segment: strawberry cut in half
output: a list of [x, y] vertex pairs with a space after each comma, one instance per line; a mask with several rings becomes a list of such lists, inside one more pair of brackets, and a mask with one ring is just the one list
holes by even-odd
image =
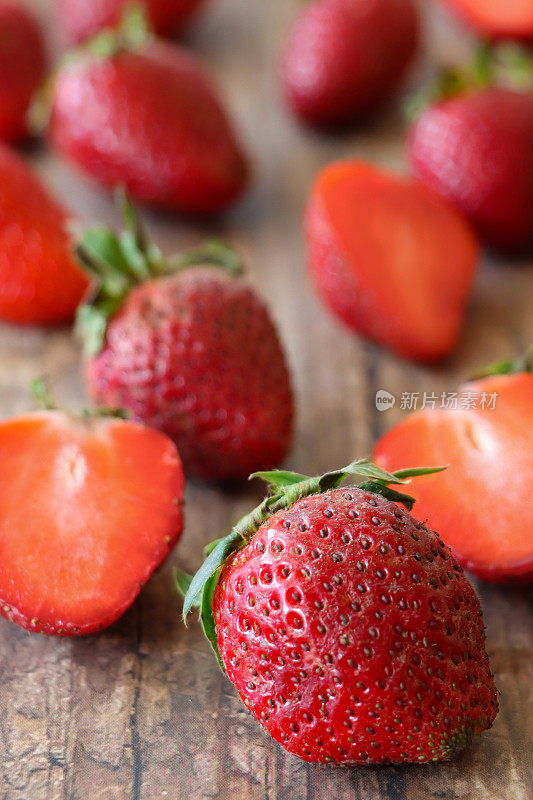
[[183, 522], [182, 509], [184, 482], [181, 464], [175, 445], [163, 434], [105, 412], [86, 413], [77, 417], [57, 409], [51, 408], [0, 422], [0, 614], [30, 631], [69, 636], [100, 631], [120, 617], [180, 538]]
[[529, 40], [533, 38], [533, 3], [529, 0], [444, 0], [444, 2], [477, 31], [486, 37], [498, 39], [508, 39]]
[[346, 324], [364, 336], [389, 347], [402, 356], [429, 362], [440, 360], [453, 349], [460, 335], [466, 304], [478, 261], [479, 245], [468, 224], [447, 202], [415, 180], [397, 175], [360, 161], [346, 161], [331, 164], [322, 170], [316, 179], [308, 202], [305, 225], [307, 239], [309, 271], [319, 294], [331, 310]]
[[[288, 472], [259, 473], [270, 485], [270, 492], [261, 505], [235, 525], [230, 534], [207, 548], [207, 559], [194, 578], [177, 571], [177, 588], [184, 593], [184, 619], [195, 603], [199, 606], [202, 626], [221, 664], [251, 713], [285, 749], [306, 761], [342, 765], [441, 761], [463, 749], [473, 736], [490, 727], [498, 711], [497, 696], [485, 648], [484, 630], [479, 602], [462, 569], [437, 534], [409, 514], [414, 499], [403, 493], [402, 482], [411, 476], [437, 473], [439, 469], [402, 470], [390, 475], [365, 460], [315, 478]], [[344, 480], [358, 474], [364, 480], [360, 485], [341, 487]]]
[[[466, 384], [458, 392], [459, 397], [470, 397], [468, 407], [450, 408], [423, 409], [409, 416], [384, 435], [376, 445], [374, 453], [377, 464], [388, 470], [393, 470], [406, 459], [435, 459], [450, 466], [445, 473], [428, 477], [425, 481], [412, 479], [408, 491], [416, 498], [418, 515], [435, 526], [463, 566], [482, 578], [498, 582], [524, 582], [533, 580], [533, 508], [530, 488], [533, 477], [533, 376], [530, 359], [498, 364], [488, 376]], [[497, 374], [508, 369], [510, 374]]]

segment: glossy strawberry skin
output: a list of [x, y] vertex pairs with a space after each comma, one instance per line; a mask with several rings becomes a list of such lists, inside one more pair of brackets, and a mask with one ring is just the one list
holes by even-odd
[[38, 178], [17, 154], [4, 146], [0, 146], [0, 317], [14, 323], [53, 324], [71, 320], [88, 286], [88, 281], [74, 260], [70, 238], [67, 231], [67, 214], [48, 193]]
[[447, 198], [469, 218], [487, 243], [499, 250], [512, 252], [524, 250], [533, 244], [533, 94], [493, 88], [465, 94], [437, 104], [424, 113], [412, 127], [408, 142], [408, 155], [415, 173], [421, 180]]
[[40, 87], [46, 69], [46, 58], [44, 42], [38, 23], [26, 9], [9, 2], [0, 2], [0, 139], [7, 141], [15, 141], [25, 138], [28, 134], [26, 118], [31, 100]]
[[[64, 27], [75, 41], [81, 41], [95, 34], [103, 28], [117, 25], [127, 4], [127, 0], [56, 0], [56, 8], [60, 19]], [[193, 15], [203, 4], [204, 0], [145, 0], [144, 4], [147, 9], [150, 21], [155, 31], [161, 34], [170, 34], [179, 30], [184, 27]]]
[[[376, 463], [387, 470], [394, 470], [406, 462], [423, 463], [426, 458], [450, 465], [440, 476], [428, 476], [426, 482], [414, 477], [409, 483], [409, 493], [417, 499], [416, 507], [420, 515], [437, 528], [463, 567], [486, 580], [500, 583], [533, 582], [533, 522], [527, 510], [517, 524], [517, 509], [527, 509], [530, 504], [530, 478], [533, 472], [533, 375], [526, 373], [488, 377], [462, 386], [456, 395], [470, 396], [477, 407], [450, 409], [426, 408], [408, 416], [389, 431], [377, 442], [374, 452]], [[485, 408], [479, 406], [484, 396]]]
[[290, 379], [282, 349], [268, 311], [255, 293], [241, 280], [228, 278], [218, 269], [191, 268], [171, 277], [150, 282], [132, 291], [121, 309], [110, 321], [103, 350], [86, 364], [86, 377], [91, 397], [98, 404], [130, 408], [136, 418], [167, 433], [177, 444], [187, 474], [210, 480], [244, 478], [265, 463], [273, 467], [283, 460], [292, 440], [293, 402]]
[[357, 121], [375, 113], [397, 89], [416, 52], [419, 38], [417, 9], [411, 0], [316, 0], [303, 8], [290, 31], [285, 48], [282, 64], [282, 85], [289, 107], [302, 119], [312, 124], [323, 126], [335, 126]]
[[192, 214], [212, 213], [223, 209], [241, 194], [247, 182], [247, 164], [225, 112], [210, 80], [197, 60], [183, 49], [159, 42], [151, 45], [141, 52], [121, 52], [110, 58], [82, 59], [67, 66], [57, 75], [49, 134], [56, 148], [97, 181], [109, 187], [124, 186], [131, 197], [158, 206]]
[[236, 553], [223, 568], [215, 593], [213, 606], [219, 648], [228, 674], [245, 703], [264, 728], [290, 752], [308, 761], [353, 764], [441, 760], [466, 744], [469, 734], [490, 727], [497, 712], [497, 699], [486, 653], [479, 601], [460, 568], [437, 535], [388, 500], [351, 487], [311, 496], [270, 517], [244, 549]]

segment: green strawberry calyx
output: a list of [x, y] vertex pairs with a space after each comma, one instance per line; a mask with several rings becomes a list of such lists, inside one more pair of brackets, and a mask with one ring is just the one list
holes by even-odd
[[525, 373], [533, 373], [533, 343], [522, 355], [516, 358], [504, 359], [490, 364], [473, 374], [469, 380], [479, 380], [487, 377], [501, 375], [509, 375]]
[[76, 328], [84, 343], [85, 352], [89, 356], [96, 356], [103, 347], [108, 323], [121, 306], [131, 290], [142, 283], [172, 274], [193, 266], [212, 266], [220, 268], [233, 278], [243, 273], [243, 265], [238, 255], [221, 241], [212, 240], [182, 255], [166, 258], [150, 238], [138, 212], [123, 192], [121, 198], [126, 228], [120, 234], [104, 226], [92, 227], [83, 232], [75, 248], [77, 258], [82, 267], [93, 279], [93, 285], [87, 297], [78, 310], [76, 318]]
[[389, 474], [365, 458], [351, 463], [343, 468], [314, 477], [292, 472], [278, 470], [254, 473], [250, 478], [259, 478], [267, 482], [270, 492], [261, 503], [235, 525], [227, 536], [213, 542], [206, 547], [206, 559], [196, 574], [192, 577], [177, 569], [175, 576], [177, 589], [183, 596], [183, 619], [186, 625], [188, 615], [193, 607], [199, 607], [201, 624], [223, 670], [223, 666], [217, 643], [215, 624], [212, 607], [214, 594], [222, 567], [230, 556], [248, 544], [260, 527], [275, 513], [291, 507], [300, 499], [332, 490], [339, 487], [349, 477], [357, 476], [364, 479], [356, 488], [378, 494], [394, 502], [402, 504], [410, 511], [415, 503], [414, 498], [390, 487], [401, 485], [409, 478], [442, 472], [447, 467], [405, 469]]
[[120, 408], [112, 408], [104, 406], [100, 407], [87, 407], [75, 412], [58, 405], [50, 392], [46, 378], [40, 377], [33, 380], [31, 384], [31, 392], [40, 410], [47, 411], [59, 411], [73, 419], [87, 421], [104, 418], [127, 420], [131, 417], [128, 409]]
[[533, 58], [526, 48], [515, 42], [484, 42], [476, 49], [473, 61], [469, 65], [443, 67], [438, 70], [431, 89], [415, 94], [408, 102], [407, 113], [410, 118], [416, 118], [428, 108], [434, 104], [474, 90], [480, 90], [494, 86], [527, 92], [533, 90]]

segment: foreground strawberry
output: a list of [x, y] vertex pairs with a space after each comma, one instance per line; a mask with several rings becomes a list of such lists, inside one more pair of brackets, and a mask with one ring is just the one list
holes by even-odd
[[28, 132], [26, 122], [26, 117], [31, 100], [37, 91], [44, 76], [46, 61], [43, 37], [37, 22], [26, 9], [11, 2], [0, 1], [0, 140], [15, 141], [26, 137]]
[[394, 469], [406, 459], [435, 459], [450, 465], [446, 472], [423, 481], [413, 479], [408, 491], [417, 499], [417, 512], [437, 528], [462, 565], [484, 579], [498, 581], [533, 581], [533, 526], [531, 515], [526, 511], [530, 506], [530, 486], [533, 475], [533, 359], [531, 355], [527, 358], [495, 365], [487, 376], [460, 387], [451, 408], [427, 408], [411, 415], [388, 432], [377, 444], [375, 450], [376, 461], [386, 469]]
[[304, 120], [316, 125], [338, 125], [361, 120], [376, 112], [390, 97], [400, 84], [416, 52], [419, 38], [418, 10], [412, 0], [315, 0], [304, 6], [291, 29], [285, 49], [282, 66], [283, 89], [289, 105], [296, 114]]
[[66, 229], [67, 217], [64, 211], [48, 193], [38, 178], [19, 156], [5, 146], [0, 145], [0, 317], [13, 322], [49, 324], [71, 320], [89, 283], [75, 261], [69, 236]]
[[179, 456], [173, 443], [163, 434], [124, 420], [111, 411], [90, 411], [78, 416], [53, 408], [45, 397], [46, 410], [0, 422], [0, 614], [29, 630], [67, 636], [95, 632], [110, 625], [129, 607], [154, 570], [162, 563], [181, 535], [184, 482]]
[[[121, 14], [128, 4], [128, 0], [55, 0], [58, 13], [62, 24], [74, 40], [81, 41], [92, 36], [102, 29], [112, 26], [116, 26], [120, 21]], [[143, 4], [146, 8], [151, 23], [158, 34], [169, 34], [181, 29], [190, 19], [197, 10], [203, 4], [203, 0], [144, 0]]]
[[[427, 470], [406, 470], [391, 476], [366, 462], [358, 462], [317, 479], [283, 472], [259, 473], [271, 483], [271, 495], [215, 547], [194, 579], [178, 573], [178, 586], [188, 590], [184, 604], [184, 617], [201, 592], [201, 614], [204, 630], [244, 702], [265, 729], [290, 752], [308, 761], [343, 764], [440, 761], [464, 748], [473, 735], [490, 727], [497, 713], [497, 697], [485, 649], [484, 632], [479, 601], [456, 561], [438, 536], [397, 506], [398, 501], [411, 508], [411, 499], [388, 488], [388, 484]], [[358, 473], [366, 480], [358, 487], [338, 488], [345, 478]]]
[[211, 480], [243, 478], [262, 461], [274, 466], [284, 458], [292, 439], [293, 403], [290, 379], [281, 345], [268, 311], [255, 292], [238, 276], [242, 268], [234, 253], [218, 242], [180, 258], [166, 261], [148, 239], [132, 207], [127, 207], [130, 229], [119, 238], [104, 228], [86, 232], [78, 251], [82, 262], [98, 276], [100, 284], [92, 302], [80, 308], [79, 319], [89, 355], [85, 373], [90, 394], [95, 403], [129, 408], [138, 419], [167, 433], [177, 444], [187, 473]]
[[478, 0], [445, 0], [446, 4], [454, 10], [480, 33], [487, 37], [526, 40], [533, 38], [533, 3], [529, 0]]
[[391, 348], [401, 355], [425, 361], [435, 361], [447, 355], [456, 344], [461, 330], [468, 295], [477, 264], [479, 247], [469, 227], [458, 213], [435, 193], [416, 181], [396, 175], [360, 161], [347, 161], [332, 164], [323, 169], [316, 179], [308, 203], [305, 223], [310, 273], [319, 293], [329, 308], [347, 324], [363, 335]]
[[132, 197], [158, 206], [189, 213], [212, 213], [222, 210], [243, 192], [247, 179], [247, 164], [213, 84], [198, 60], [182, 48], [156, 40], [139, 27], [143, 24], [134, 16], [125, 20], [123, 28], [115, 33], [105, 32], [60, 68], [51, 87], [52, 101], [49, 135], [56, 148], [99, 182], [107, 186], [123, 185]]
[[408, 155], [415, 174], [424, 182], [452, 202], [472, 223], [486, 243], [500, 251], [515, 253], [533, 246], [533, 92], [520, 90], [498, 85], [495, 72], [489, 63], [483, 76], [458, 73], [455, 78], [456, 89], [451, 89], [448, 80], [444, 98], [433, 103], [412, 126], [408, 141]]

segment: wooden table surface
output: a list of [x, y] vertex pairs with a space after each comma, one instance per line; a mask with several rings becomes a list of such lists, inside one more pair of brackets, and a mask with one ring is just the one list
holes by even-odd
[[[494, 726], [453, 763], [437, 766], [340, 769], [309, 766], [286, 754], [263, 731], [242, 705], [230, 683], [222, 676], [196, 622], [187, 633], [179, 620], [179, 602], [172, 589], [171, 567], [178, 563], [191, 571], [199, 565], [203, 544], [227, 530], [258, 497], [249, 485], [228, 490], [191, 484], [187, 491], [186, 532], [178, 548], [126, 615], [102, 635], [70, 640], [32, 635], [1, 619], [0, 624], [0, 800], [251, 800], [327, 800], [533, 800], [533, 622], [531, 589], [504, 589], [477, 582], [484, 609], [489, 651], [501, 697], [501, 711]], [[343, 330], [319, 305], [306, 284], [300, 220], [306, 192], [317, 169], [335, 157], [363, 156], [388, 166], [403, 167], [402, 141], [403, 123], [399, 104], [374, 125], [348, 136], [324, 137], [300, 129], [284, 111], [278, 99], [275, 76], [278, 47], [298, 0], [212, 0], [212, 5], [187, 40], [216, 73], [256, 164], [255, 184], [246, 200], [217, 225], [192, 225], [177, 218], [147, 214], [148, 221], [167, 252], [200, 242], [206, 234], [221, 234], [240, 249], [249, 263], [251, 278], [268, 300], [280, 327], [292, 366], [298, 398], [297, 436], [288, 465], [310, 475], [369, 453], [375, 438], [405, 413], [398, 409], [378, 413], [373, 398], [380, 387], [394, 393], [450, 390], [477, 365], [524, 349], [533, 338], [533, 265], [485, 262], [476, 284], [460, 348], [446, 364], [432, 370], [404, 362]], [[68, 329], [45, 331], [0, 325], [0, 414], [5, 417], [32, 408], [28, 385], [35, 375], [47, 373], [61, 402], [77, 405], [83, 402], [79, 350]], [[27, 150], [46, 180], [82, 219], [118, 221], [110, 199], [41, 147]], [[433, 59], [469, 54], [469, 37], [426, 0], [427, 50]], [[53, 39], [55, 30], [48, 0], [31, 0], [39, 6]], [[412, 78], [415, 86], [429, 70], [427, 57]]]

